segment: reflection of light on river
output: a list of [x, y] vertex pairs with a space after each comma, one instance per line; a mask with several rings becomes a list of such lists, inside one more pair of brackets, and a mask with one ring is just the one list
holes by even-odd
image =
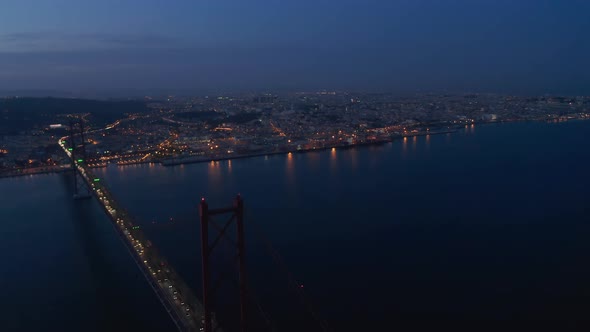
[[335, 147], [334, 146], [331, 150], [330, 155], [330, 167], [332, 171], [335, 171], [337, 168], [337, 152]]
[[219, 162], [213, 161], [211, 161], [208, 165], [208, 177], [210, 184], [214, 186], [218, 186], [220, 184], [221, 180], [221, 174], [219, 164]]
[[293, 155], [290, 151], [287, 155], [286, 162], [286, 174], [289, 185], [294, 185], [295, 183], [295, 174], [294, 159]]
[[402, 157], [406, 157], [407, 156], [408, 138], [407, 136], [404, 136], [402, 142]]

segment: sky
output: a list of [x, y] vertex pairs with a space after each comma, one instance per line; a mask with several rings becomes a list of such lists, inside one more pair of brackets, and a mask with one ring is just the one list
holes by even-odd
[[547, 94], [590, 95], [590, 1], [582, 0], [230, 0], [0, 0], [0, 90], [58, 90], [78, 92], [100, 91], [225, 92], [339, 90], [402, 93], [430, 92], [451, 93], [485, 92], [511, 94]]

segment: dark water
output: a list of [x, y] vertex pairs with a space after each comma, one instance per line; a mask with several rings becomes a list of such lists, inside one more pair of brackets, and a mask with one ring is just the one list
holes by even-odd
[[[173, 167], [142, 165], [98, 170], [118, 198], [139, 221], [151, 239], [198, 293], [200, 262], [197, 202], [206, 196], [212, 207], [228, 205], [237, 192], [245, 198], [249, 275], [257, 297], [279, 330], [286, 330], [311, 316], [288, 283], [284, 266], [303, 286], [313, 310], [336, 331], [393, 330], [409, 331], [434, 330], [527, 330], [545, 328], [561, 330], [587, 330], [590, 326], [587, 313], [590, 308], [590, 169], [590, 122], [571, 122], [555, 124], [527, 123], [478, 126], [453, 134], [414, 138], [374, 147], [276, 156]], [[0, 240], [5, 263], [0, 280], [8, 295], [2, 297], [2, 313], [10, 328], [23, 324], [25, 330], [53, 325], [73, 330], [95, 324], [100, 331], [121, 324], [166, 330], [171, 327], [95, 202], [74, 203], [68, 199], [67, 179], [62, 175], [0, 180], [2, 233]], [[231, 297], [237, 291], [228, 284], [218, 314], [230, 322]], [[263, 236], [269, 238], [285, 265], [276, 265], [263, 244]]]
[[0, 249], [2, 265], [0, 269], [0, 331], [104, 331], [141, 330], [154, 331], [169, 330], [173, 327], [124, 247], [95, 201], [72, 201], [71, 184], [64, 175], [41, 175], [0, 180]]

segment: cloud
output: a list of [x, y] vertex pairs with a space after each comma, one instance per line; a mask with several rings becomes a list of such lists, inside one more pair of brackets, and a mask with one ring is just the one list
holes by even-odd
[[130, 33], [119, 33], [121, 34], [96, 32], [90, 33], [73, 33], [51, 32], [16, 32], [12, 33], [0, 33], [0, 48], [4, 52], [45, 51], [69, 51], [110, 49], [115, 48], [119, 49], [124, 48], [157, 48], [177, 46], [180, 44], [177, 39], [162, 35], [147, 33], [134, 34]]
[[40, 33], [28, 32], [18, 32], [16, 33], [10, 33], [0, 34], [0, 41], [9, 43], [12, 42], [21, 42], [34, 41], [38, 40], [42, 38], [44, 34]]

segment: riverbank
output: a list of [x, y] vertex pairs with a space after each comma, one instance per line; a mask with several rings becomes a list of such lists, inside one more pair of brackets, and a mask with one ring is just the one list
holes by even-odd
[[406, 137], [437, 135], [457, 132], [464, 127], [460, 126], [449, 130], [427, 131], [398, 136], [394, 136], [387, 138], [350, 144], [330, 145], [322, 147], [317, 147], [306, 149], [298, 149], [282, 151], [272, 151], [243, 154], [229, 156], [217, 157], [202, 156], [190, 157], [179, 159], [174, 158], [161, 161], [160, 164], [164, 166], [176, 166], [186, 164], [190, 164], [208, 162], [250, 158], [293, 153], [301, 153], [316, 152], [333, 149], [351, 149], [356, 147], [380, 145], [392, 142], [399, 139]]
[[55, 173], [63, 173], [71, 170], [71, 167], [68, 165], [59, 165], [61, 166], [47, 167], [29, 168], [12, 170], [4, 172], [0, 172], [0, 178], [4, 178], [24, 176], [31, 175], [48, 174]]
[[[446, 130], [430, 130], [396, 136], [388, 138], [352, 144], [346, 144], [332, 145], [307, 149], [299, 149], [275, 151], [268, 151], [233, 155], [229, 156], [196, 156], [181, 158], [172, 158], [164, 160], [144, 160], [136, 162], [116, 162], [117, 166], [127, 166], [139, 164], [160, 164], [164, 166], [176, 166], [186, 164], [202, 163], [216, 161], [251, 158], [292, 153], [303, 153], [321, 151], [332, 149], [350, 149], [358, 147], [384, 144], [408, 137], [435, 135], [454, 133], [469, 125], [484, 125], [508, 123], [521, 122], [544, 122], [553, 123], [580, 120], [578, 121], [590, 120], [590, 116], [587, 115], [578, 117], [566, 118], [538, 119], [516, 119], [499, 121], [481, 122], [475, 122], [471, 124], [456, 126]], [[51, 167], [44, 167], [14, 170], [0, 172], [0, 178], [16, 177], [20, 176], [66, 172], [72, 168], [66, 165]]]
[[547, 122], [551, 123], [558, 122], [582, 120], [589, 120], [590, 118], [586, 117], [571, 117], [573, 118], [561, 119], [518, 119], [483, 122], [475, 122], [463, 125], [451, 127], [445, 130], [429, 130], [397, 136], [392, 136], [389, 138], [356, 143], [352, 144], [332, 145], [321, 147], [316, 147], [308, 149], [300, 149], [276, 151], [271, 151], [215, 157], [216, 156], [197, 156], [181, 158], [173, 158], [160, 161], [143, 161], [135, 163], [129, 163], [124, 165], [151, 163], [159, 163], [164, 166], [177, 166], [187, 164], [203, 163], [207, 162], [251, 158], [292, 153], [303, 153], [321, 151], [332, 149], [348, 149], [365, 146], [379, 145], [389, 143], [405, 137], [411, 137], [435, 135], [454, 133], [470, 125], [485, 125], [509, 123], [522, 122]]

